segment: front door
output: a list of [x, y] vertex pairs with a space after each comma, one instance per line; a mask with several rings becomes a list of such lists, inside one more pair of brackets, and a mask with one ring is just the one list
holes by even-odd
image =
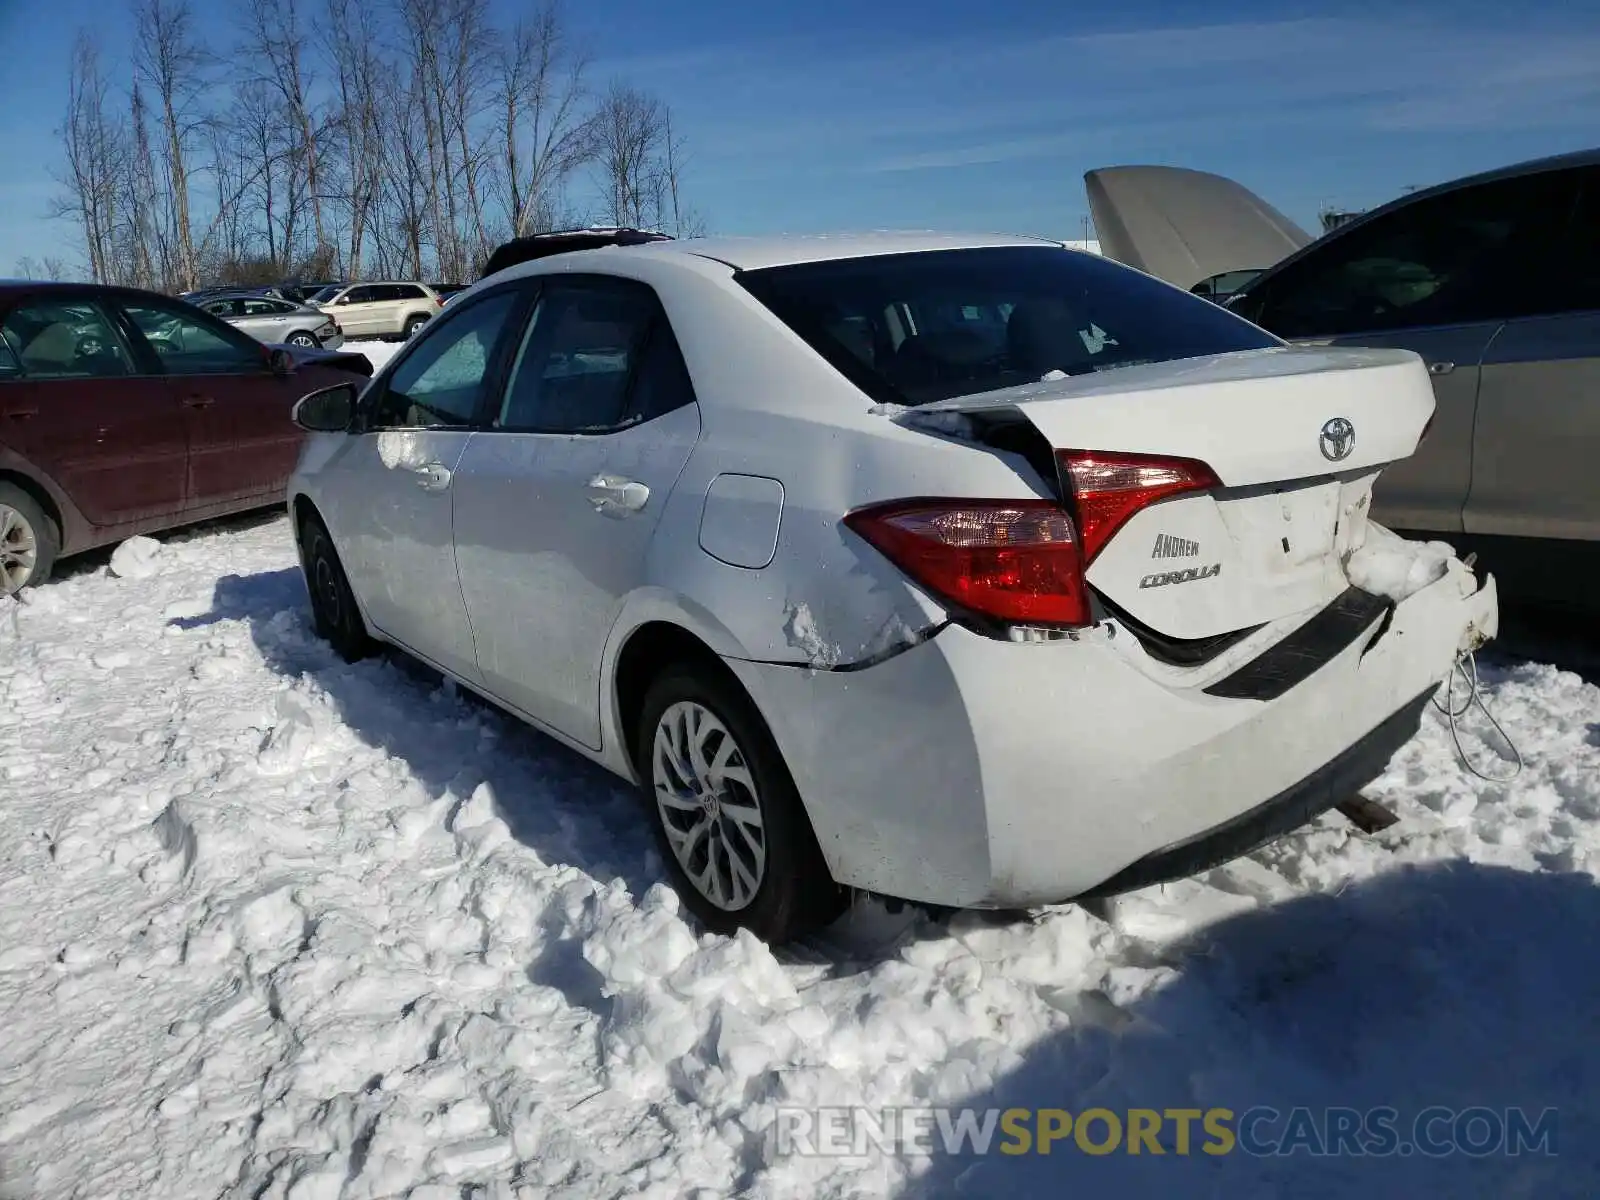
[[111, 312], [91, 297], [24, 300], [0, 320], [0, 439], [55, 482], [91, 524], [106, 527], [171, 518], [185, 508], [188, 437], [184, 416], [160, 375], [141, 374], [141, 365]]
[[409, 348], [377, 391], [363, 397], [362, 431], [342, 453], [350, 457], [333, 473], [323, 497], [345, 566], [370, 622], [384, 635], [468, 682], [480, 681], [472, 633], [457, 572], [452, 531], [457, 475], [482, 399], [497, 388], [501, 344], [523, 298], [520, 292], [503, 289], [449, 314], [451, 318]]
[[691, 383], [668, 320], [652, 290], [642, 283], [598, 276], [565, 276], [547, 283], [518, 350], [500, 409], [487, 429], [473, 436], [456, 472], [456, 555], [485, 685], [496, 697], [591, 749], [600, 747], [599, 669], [606, 642], [625, 598], [645, 582], [651, 541], [663, 507], [698, 438], [700, 423]]
[[302, 437], [288, 417], [297, 393], [292, 380], [276, 376], [269, 368], [267, 350], [261, 343], [214, 316], [156, 298], [122, 298], [119, 303], [137, 337], [142, 335], [145, 352], [165, 376], [173, 401], [185, 415], [189, 436], [189, 508], [196, 510], [236, 507], [270, 499], [282, 488], [297, 458]]

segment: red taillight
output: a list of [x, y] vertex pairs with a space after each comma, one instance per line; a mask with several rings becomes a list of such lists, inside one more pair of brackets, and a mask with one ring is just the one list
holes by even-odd
[[1211, 468], [1198, 460], [1064, 449], [1056, 454], [1069, 482], [1082, 545], [1083, 563], [1086, 568], [1127, 520], [1148, 505], [1182, 493], [1207, 490], [1221, 485]]
[[1086, 625], [1091, 619], [1079, 543], [1072, 519], [1061, 507], [1049, 501], [914, 500], [862, 509], [847, 515], [844, 523], [921, 586], [940, 599], [998, 621], [1041, 625]]

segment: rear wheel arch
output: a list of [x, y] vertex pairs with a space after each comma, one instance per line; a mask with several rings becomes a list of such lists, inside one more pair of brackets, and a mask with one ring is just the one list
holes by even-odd
[[[703, 640], [683, 627], [664, 620], [650, 620], [633, 630], [619, 650], [612, 674], [612, 687], [618, 721], [618, 733], [630, 764], [641, 779], [646, 777], [648, 764], [638, 763], [635, 742], [646, 696], [653, 681], [673, 665], [691, 666], [728, 680], [744, 694], [745, 689], [712, 648]], [[745, 698], [755, 707], [753, 699], [745, 692]]]
[[4, 469], [0, 469], [0, 483], [10, 484], [30, 496], [38, 505], [48, 519], [52, 522], [58, 545], [63, 553], [67, 553], [67, 549], [62, 543], [65, 536], [65, 527], [62, 512], [50, 492], [30, 477], [19, 472]]

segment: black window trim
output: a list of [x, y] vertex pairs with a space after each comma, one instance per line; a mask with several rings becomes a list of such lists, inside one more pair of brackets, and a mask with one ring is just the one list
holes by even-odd
[[[531, 325], [545, 294], [600, 285], [608, 286], [619, 284], [629, 288], [642, 288], [651, 296], [655, 309], [641, 335], [628, 372], [621, 415], [616, 423], [603, 427], [587, 427], [579, 430], [525, 426], [502, 426], [496, 423], [510, 383], [511, 360], [507, 362], [495, 397], [482, 416], [482, 432], [486, 434], [575, 438], [605, 437], [646, 425], [698, 401], [692, 376], [659, 292], [647, 282], [629, 277], [595, 272], [564, 272], [557, 274], [527, 277], [539, 284], [538, 295], [523, 317], [523, 327], [516, 342], [518, 348], [531, 331]], [[688, 401], [663, 411], [646, 420], [639, 418], [639, 373], [663, 328], [672, 337], [690, 384]]]
[[[485, 431], [485, 414], [491, 401], [503, 391], [509, 366], [509, 348], [519, 340], [509, 334], [521, 330], [537, 298], [539, 289], [524, 278], [510, 281], [475, 295], [469, 302], [451, 306], [427, 323], [424, 333], [414, 338], [385, 365], [360, 396], [351, 432], [353, 436], [382, 432], [419, 431], [460, 433]], [[517, 294], [517, 300], [508, 316], [484, 375], [483, 391], [473, 416], [466, 424], [445, 426], [377, 426], [370, 420], [389, 391], [389, 382], [404, 363], [422, 346], [481, 305], [508, 293]]]

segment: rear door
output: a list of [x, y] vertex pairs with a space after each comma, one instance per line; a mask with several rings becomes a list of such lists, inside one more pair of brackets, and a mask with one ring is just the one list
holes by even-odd
[[298, 391], [292, 378], [280, 378], [269, 369], [266, 348], [252, 337], [205, 313], [160, 297], [123, 295], [119, 301], [131, 333], [165, 378], [170, 395], [184, 414], [189, 436], [188, 498], [191, 509], [208, 509], [218, 506], [239, 507], [281, 493], [297, 459], [303, 435], [288, 417]]
[[240, 314], [231, 324], [263, 343], [281, 343], [284, 339], [287, 315], [294, 311], [292, 306], [283, 301], [264, 297], [249, 297], [239, 300]]
[[[1510, 317], [1484, 356], [1474, 443], [1474, 470], [1464, 519], [1467, 533], [1600, 541], [1600, 366], [1600, 167], [1571, 172], [1580, 189], [1575, 213], [1549, 261], [1535, 263], [1511, 301]], [[1550, 212], [1549, 225], [1560, 227], [1556, 211]]]
[[664, 504], [698, 438], [700, 425], [693, 389], [669, 321], [653, 290], [640, 282], [597, 276], [549, 277], [517, 352], [502, 402], [487, 429], [472, 436], [455, 474], [455, 550], [485, 685], [505, 702], [591, 748], [600, 747], [600, 661], [623, 600], [646, 579], [649, 547]]
[[0, 319], [0, 334], [9, 352], [0, 355], [0, 439], [56, 482], [88, 521], [101, 528], [139, 522], [159, 523], [182, 512], [186, 498], [187, 429], [183, 414], [160, 376], [146, 373], [110, 309], [92, 294], [25, 298]]
[[1431, 431], [1414, 455], [1385, 469], [1375, 492], [1374, 517], [1401, 529], [1455, 533], [1464, 531], [1464, 511], [1473, 481], [1483, 359], [1508, 317], [1516, 317], [1531, 264], [1548, 262], [1552, 215], [1571, 212], [1573, 184], [1559, 172], [1513, 178], [1432, 194], [1336, 232], [1244, 293], [1232, 309], [1281, 337], [1304, 344], [1403, 348], [1422, 355], [1432, 376], [1437, 408]]

